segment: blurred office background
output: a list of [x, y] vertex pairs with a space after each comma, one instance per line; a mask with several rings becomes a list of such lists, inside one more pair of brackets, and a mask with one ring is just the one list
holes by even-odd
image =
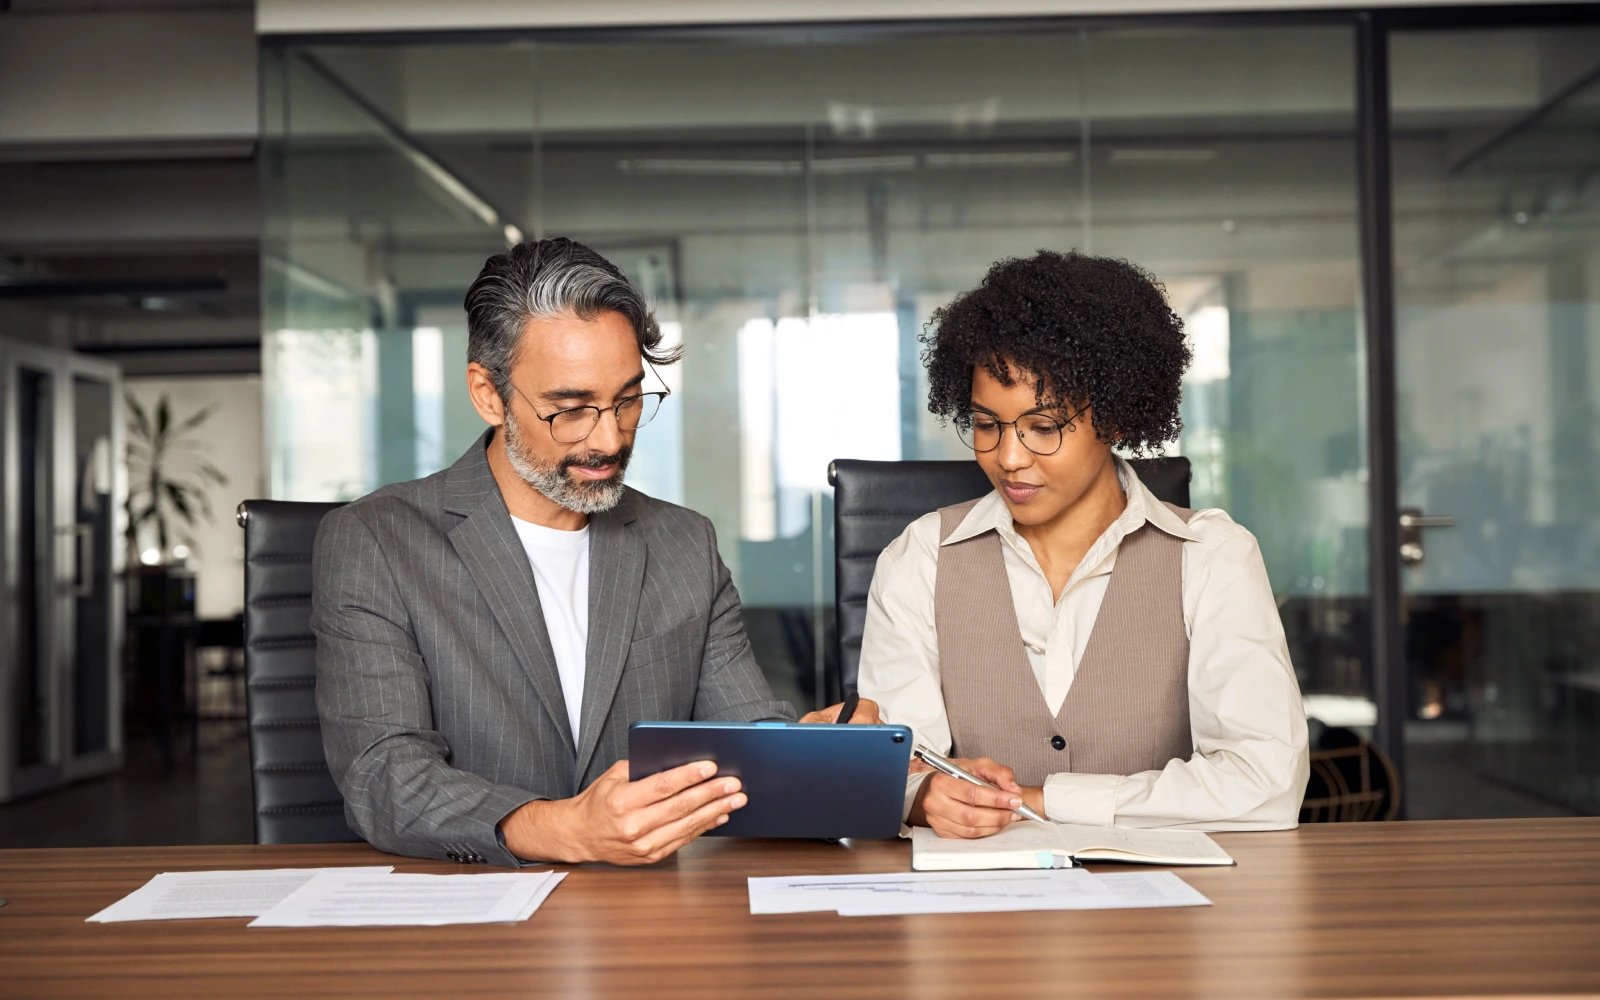
[[[1083, 4], [1023, 4], [1024, 18], [918, 18], [904, 5], [866, 23], [834, 4], [781, 3], [754, 26], [710, 3], [622, 5], [614, 15], [472, 3], [422, 14], [413, 4], [11, 2], [0, 6], [0, 317], [4, 381], [6, 635], [0, 845], [249, 839], [249, 779], [238, 674], [242, 544], [230, 513], [240, 499], [342, 500], [449, 466], [483, 431], [464, 393], [463, 293], [486, 257], [518, 239], [570, 235], [614, 259], [646, 291], [686, 360], [657, 374], [674, 393], [640, 438], [629, 482], [713, 519], [761, 664], [782, 696], [809, 708], [833, 666], [830, 458], [962, 458], [960, 442], [928, 415], [916, 337], [931, 314], [1001, 258], [1049, 247], [1128, 257], [1159, 276], [1194, 340], [1178, 453], [1194, 463], [1193, 505], [1223, 507], [1260, 539], [1310, 715], [1375, 738], [1403, 767], [1407, 816], [1422, 818], [1600, 813], [1600, 18], [1594, 5], [1259, 12], [1098, 16]], [[182, 439], [164, 469], [187, 493], [165, 540], [150, 522], [124, 537], [150, 473], [139, 444], [164, 407]]]

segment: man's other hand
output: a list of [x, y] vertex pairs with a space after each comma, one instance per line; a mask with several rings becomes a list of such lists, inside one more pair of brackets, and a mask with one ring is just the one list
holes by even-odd
[[990, 789], [938, 772], [932, 773], [927, 779], [908, 820], [911, 825], [924, 825], [933, 829], [940, 837], [970, 839], [986, 837], [999, 832], [1020, 818], [1013, 810], [1023, 802], [1023, 790], [1016, 780], [1013, 770], [988, 758], [956, 759], [950, 761], [970, 773], [995, 785], [998, 789]]
[[[854, 712], [849, 720], [849, 724], [882, 724], [877, 703], [871, 699], [861, 698]], [[808, 713], [799, 719], [799, 723], [835, 723], [844, 703], [839, 703], [818, 711]]]
[[514, 856], [529, 860], [571, 862], [600, 861], [623, 865], [649, 864], [662, 860], [702, 834], [726, 822], [731, 812], [747, 803], [737, 777], [716, 777], [716, 764], [698, 761], [630, 782], [628, 760], [618, 761], [579, 795], [566, 800], [529, 802], [505, 818], [500, 825], [508, 848]]

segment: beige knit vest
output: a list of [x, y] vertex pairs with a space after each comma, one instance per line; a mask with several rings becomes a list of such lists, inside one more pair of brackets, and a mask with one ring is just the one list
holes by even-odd
[[[936, 571], [935, 618], [943, 694], [953, 741], [952, 755], [965, 758], [988, 757], [1013, 768], [1022, 785], [1040, 786], [1050, 774], [1065, 772], [1126, 775], [1164, 767], [1170, 759], [1188, 759], [1193, 753], [1187, 690], [1188, 639], [1182, 611], [1182, 541], [1147, 523], [1122, 539], [1110, 580], [1086, 648], [1059, 712], [1053, 717], [1025, 652], [998, 535], [994, 530], [940, 548]], [[941, 509], [941, 543], [952, 534], [979, 500]], [[1167, 505], [1187, 523], [1194, 511]]]

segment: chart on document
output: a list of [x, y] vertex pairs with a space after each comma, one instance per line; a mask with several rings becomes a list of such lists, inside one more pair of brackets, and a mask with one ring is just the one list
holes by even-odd
[[825, 876], [801, 876], [782, 878], [750, 878], [749, 888], [752, 913], [787, 913], [832, 910], [842, 914], [890, 912], [955, 912], [1020, 909], [1064, 909], [1097, 908], [1116, 905], [1115, 897], [1082, 869], [1027, 872], [991, 872], [891, 873], [879, 875]]

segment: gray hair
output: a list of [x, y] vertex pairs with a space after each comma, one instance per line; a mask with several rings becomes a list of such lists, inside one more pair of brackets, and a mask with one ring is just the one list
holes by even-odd
[[468, 336], [467, 361], [479, 363], [489, 374], [502, 401], [509, 402], [512, 387], [510, 374], [528, 320], [570, 312], [588, 321], [605, 310], [621, 313], [633, 327], [643, 359], [654, 365], [672, 364], [681, 358], [682, 348], [661, 349], [662, 333], [646, 301], [619, 268], [587, 246], [566, 238], [553, 238], [520, 244], [489, 258], [466, 294], [464, 305], [467, 314]]

